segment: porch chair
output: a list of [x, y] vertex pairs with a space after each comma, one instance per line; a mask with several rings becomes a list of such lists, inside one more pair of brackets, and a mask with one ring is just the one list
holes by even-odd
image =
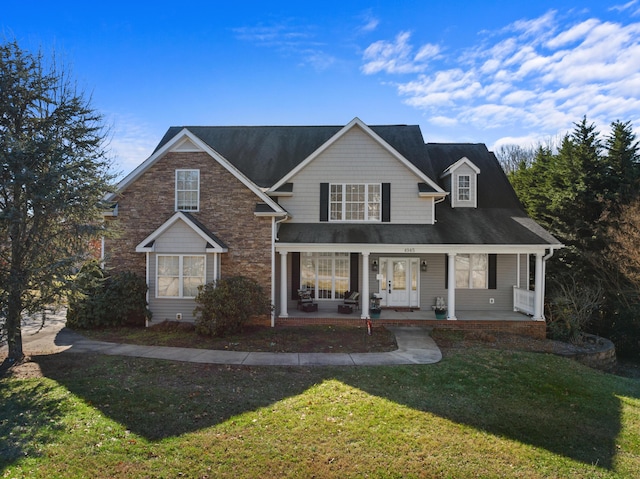
[[298, 289], [298, 300], [297, 309], [307, 312], [317, 310], [317, 305], [314, 305], [313, 300], [312, 294], [312, 290], [308, 289]]
[[344, 304], [347, 305], [351, 306], [358, 310], [360, 309], [359, 303], [359, 299], [360, 293], [356, 291], [349, 291], [345, 292], [344, 300]]

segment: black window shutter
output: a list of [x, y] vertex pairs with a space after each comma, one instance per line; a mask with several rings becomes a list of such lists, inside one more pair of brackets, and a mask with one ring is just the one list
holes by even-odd
[[359, 291], [359, 253], [350, 253], [350, 291]]
[[497, 289], [497, 254], [488, 254], [488, 289]]
[[[291, 269], [292, 273], [291, 280], [291, 299], [294, 300], [300, 299], [298, 297], [298, 291], [300, 288], [300, 252], [294, 252], [290, 254], [291, 260]], [[281, 272], [281, 274], [288, 274], [285, 272]]]
[[382, 222], [390, 222], [391, 211], [390, 204], [390, 183], [382, 183]]
[[329, 183], [320, 183], [320, 222], [328, 222], [329, 202]]

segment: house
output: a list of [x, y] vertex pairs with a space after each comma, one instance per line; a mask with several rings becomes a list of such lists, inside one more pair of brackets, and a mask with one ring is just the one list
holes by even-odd
[[[385, 312], [414, 311], [414, 321], [435, 321], [433, 308], [439, 296], [447, 301], [447, 320], [463, 319], [477, 323], [524, 324], [537, 335], [544, 334], [543, 306], [545, 262], [561, 244], [538, 224], [528, 218], [494, 155], [482, 144], [426, 144], [418, 126], [404, 125], [368, 126], [357, 117], [345, 126], [203, 127], [170, 127], [151, 156], [121, 181], [116, 192], [108, 198], [114, 205], [107, 219], [116, 222], [121, 236], [104, 241], [103, 257], [109, 267], [145, 275], [149, 287], [148, 300], [155, 320], [192, 320], [197, 285], [228, 275], [245, 275], [258, 281], [270, 295], [275, 308], [271, 324], [314, 317], [341, 318], [336, 312], [347, 291], [358, 291], [363, 299], [352, 317], [369, 318], [371, 295], [376, 294]], [[309, 290], [319, 312], [307, 313], [298, 310], [299, 290]]]

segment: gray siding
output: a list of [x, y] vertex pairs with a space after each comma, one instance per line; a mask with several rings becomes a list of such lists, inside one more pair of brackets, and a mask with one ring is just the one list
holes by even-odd
[[[157, 254], [205, 254], [206, 242], [196, 233], [182, 221], [178, 221], [156, 240], [154, 253], [149, 253], [149, 306], [153, 313], [152, 322], [160, 322], [166, 320], [175, 320], [177, 312], [182, 314], [183, 321], [194, 321], [193, 311], [196, 305], [194, 299], [170, 298], [158, 298], [156, 294], [156, 282]], [[206, 282], [214, 281], [215, 266], [217, 258], [215, 254], [206, 254], [205, 265]]]
[[431, 205], [432, 199], [418, 198], [418, 183], [423, 181], [405, 167], [386, 150], [357, 127], [347, 133], [291, 179], [293, 186], [293, 197], [280, 199], [280, 204], [292, 214], [292, 222], [305, 223], [319, 222], [319, 213], [320, 183], [391, 183], [391, 222], [401, 224], [414, 223], [429, 224], [433, 222]]
[[206, 241], [201, 237], [190, 227], [181, 221], [177, 221], [155, 241], [155, 253], [178, 253], [182, 254], [193, 253], [204, 253], [206, 246]]

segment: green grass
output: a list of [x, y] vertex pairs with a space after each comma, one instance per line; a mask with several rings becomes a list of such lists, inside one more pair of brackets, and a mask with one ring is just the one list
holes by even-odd
[[45, 377], [28, 379], [4, 378], [0, 382], [0, 477], [158, 477], [341, 477], [408, 477], [633, 478], [640, 472], [640, 381], [594, 371], [575, 362], [549, 355], [478, 349], [450, 353], [437, 365], [359, 368], [258, 368], [203, 365], [130, 358], [64, 354], [33, 358]]

